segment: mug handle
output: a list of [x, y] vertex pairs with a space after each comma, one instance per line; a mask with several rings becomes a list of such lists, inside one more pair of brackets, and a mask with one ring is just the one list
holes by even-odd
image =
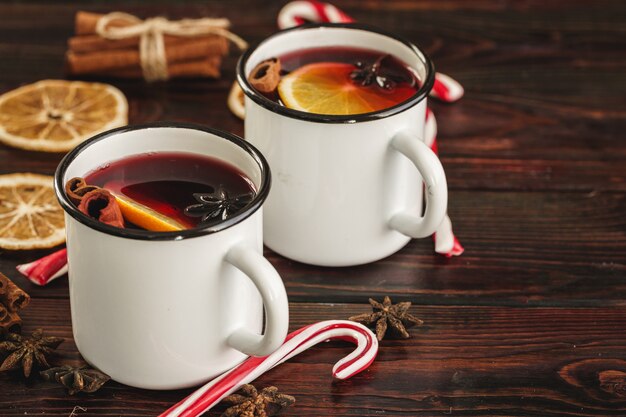
[[282, 344], [287, 334], [289, 310], [286, 292], [281, 277], [268, 261], [248, 244], [241, 243], [232, 247], [226, 255], [225, 260], [245, 274], [254, 284], [261, 295], [266, 313], [266, 320], [265, 333], [262, 335], [254, 333], [244, 327], [236, 330], [228, 337], [227, 342], [230, 346], [250, 356], [265, 356], [270, 354]]
[[391, 147], [405, 156], [413, 163], [421, 175], [425, 183], [426, 208], [423, 217], [407, 212], [395, 213], [388, 222], [390, 227], [412, 238], [420, 238], [428, 236], [434, 233], [443, 220], [447, 210], [447, 204], [448, 194], [446, 178], [442, 165], [435, 153], [418, 137], [406, 131], [401, 131], [392, 138]]

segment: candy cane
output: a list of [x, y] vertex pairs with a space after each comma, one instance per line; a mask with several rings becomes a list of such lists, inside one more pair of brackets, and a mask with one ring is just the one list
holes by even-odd
[[429, 95], [442, 101], [450, 103], [459, 100], [464, 94], [464, 89], [461, 84], [449, 76], [445, 74], [437, 72], [435, 75], [435, 81], [432, 89]]
[[42, 286], [63, 275], [68, 272], [67, 257], [67, 249], [62, 249], [44, 257], [29, 263], [18, 265], [16, 268], [19, 272], [28, 278], [34, 284]]
[[447, 257], [458, 256], [464, 252], [464, 248], [453, 233], [451, 221], [447, 213], [443, 221], [438, 227], [433, 235], [433, 239], [435, 243], [435, 251]]
[[[452, 223], [447, 213], [442, 222], [438, 227], [432, 236], [435, 246], [435, 252], [443, 255], [447, 257], [459, 256], [464, 252], [464, 248], [454, 234], [452, 228]], [[438, 148], [436, 139], [437, 133], [437, 123], [433, 112], [427, 107], [426, 114], [426, 118], [424, 130], [424, 141], [432, 149], [435, 154], [438, 154]]]
[[341, 380], [347, 379], [368, 368], [375, 358], [378, 350], [378, 342], [374, 334], [368, 328], [355, 322], [339, 320], [329, 320], [306, 326], [289, 334], [282, 346], [269, 356], [261, 357], [252, 357], [208, 383], [160, 415], [160, 417], [193, 417], [198, 416], [207, 411], [224, 398], [237, 390], [243, 385], [251, 382], [267, 371], [319, 343], [333, 339], [350, 341], [356, 344], [357, 348], [353, 352], [336, 363], [332, 371], [334, 377]]
[[315, 1], [294, 1], [285, 5], [280, 11], [277, 18], [277, 24], [280, 29], [283, 29], [303, 24], [307, 21], [316, 22], [330, 22], [343, 23], [355, 21], [352, 18], [336, 7], [332, 4]]

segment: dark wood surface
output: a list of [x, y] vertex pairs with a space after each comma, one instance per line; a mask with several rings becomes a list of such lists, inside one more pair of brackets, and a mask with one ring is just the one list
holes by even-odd
[[[305, 266], [265, 251], [284, 279], [291, 302], [291, 329], [322, 319], [342, 318], [368, 310], [367, 297], [388, 295], [415, 303], [412, 312], [426, 321], [423, 327], [412, 330], [413, 339], [382, 341], [379, 357], [370, 370], [346, 382], [331, 382], [331, 365], [351, 348], [340, 342], [314, 348], [260, 377], [258, 385], [274, 384], [297, 398], [297, 406], [284, 415], [327, 416], [626, 416], [626, 107], [626, 6], [620, 1], [462, 1], [456, 0], [376, 1], [344, 0], [335, 3], [358, 20], [396, 31], [425, 48], [439, 69], [461, 81], [467, 95], [453, 106], [431, 102], [439, 123], [439, 145], [450, 188], [450, 215], [467, 253], [451, 260], [434, 254], [429, 238], [412, 242], [397, 254], [369, 266], [336, 269]], [[73, 14], [79, 7], [66, 1], [0, 3], [0, 93], [43, 78], [63, 78], [65, 39], [71, 35]], [[77, 405], [76, 415], [120, 416], [154, 416], [183, 397], [188, 391], [153, 392], [111, 383], [95, 394], [68, 397], [60, 387], [37, 381], [28, 383], [3, 374], [0, 378], [0, 416], [42, 415], [68, 416]], [[134, 81], [114, 82], [130, 99], [130, 121], [177, 120], [198, 122], [242, 134], [243, 124], [228, 112], [225, 102], [236, 59], [234, 55], [225, 62], [223, 78], [217, 81], [193, 80], [150, 85]], [[162, 14], [173, 18], [214, 15], [231, 18], [235, 31], [253, 43], [276, 31], [275, 18], [283, 2], [240, 0], [230, 1], [148, 2], [114, 0], [109, 2], [81, 1], [80, 9], [99, 11], [121, 10], [144, 16]], [[67, 339], [56, 358], [57, 362], [81, 362], [71, 336], [67, 281], [63, 278], [42, 289], [33, 286], [15, 272], [14, 267], [48, 252], [0, 252], [0, 269], [33, 295], [33, 302], [23, 313], [25, 333], [39, 327]], [[21, 172], [52, 173], [61, 156], [15, 150], [0, 145], [0, 173]]]

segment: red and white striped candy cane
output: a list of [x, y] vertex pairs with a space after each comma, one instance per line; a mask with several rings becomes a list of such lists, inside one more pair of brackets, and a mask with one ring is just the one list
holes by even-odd
[[[435, 251], [447, 257], [458, 256], [464, 252], [464, 249], [460, 242], [453, 233], [451, 220], [446, 213], [443, 221], [438, 227], [432, 236], [435, 246]], [[438, 148], [436, 139], [437, 133], [437, 125], [434, 113], [427, 107], [426, 114], [426, 118], [424, 130], [424, 139], [426, 144], [432, 149], [435, 154], [438, 154]]]
[[449, 103], [459, 100], [464, 94], [464, 89], [461, 84], [446, 74], [436, 72], [434, 84], [429, 96], [439, 99], [441, 101]]
[[[277, 20], [280, 29], [301, 25], [307, 21], [316, 22], [324, 22], [347, 23], [355, 20], [332, 4], [316, 1], [294, 1], [287, 4], [280, 10]], [[433, 236], [435, 243], [435, 251], [448, 257], [461, 255], [464, 250], [460, 243], [453, 233], [450, 218], [446, 215], [444, 219]], [[464, 95], [464, 89], [457, 81], [442, 73], [435, 73], [435, 81], [429, 96], [445, 102], [453, 102], [458, 100]], [[431, 147], [437, 154], [437, 144], [436, 140], [437, 126], [433, 113], [428, 109], [426, 114], [425, 137], [425, 143]]]
[[307, 21], [314, 22], [351, 22], [355, 20], [330, 3], [325, 3], [317, 1], [292, 1], [284, 6], [279, 13], [277, 19], [277, 24], [280, 29], [283, 29], [303, 24]]
[[261, 357], [252, 357], [208, 383], [160, 415], [160, 417], [193, 417], [198, 416], [210, 409], [225, 397], [236, 391], [243, 385], [251, 382], [267, 371], [313, 346], [323, 341], [336, 340], [346, 340], [354, 343], [358, 346], [353, 352], [336, 363], [333, 368], [333, 376], [338, 379], [347, 379], [369, 367], [376, 357], [378, 349], [378, 342], [374, 334], [369, 329], [362, 325], [354, 322], [341, 320], [329, 320], [306, 326], [289, 334], [282, 346], [269, 356]]
[[18, 265], [16, 268], [19, 272], [25, 276], [32, 282], [37, 285], [43, 286], [55, 279], [67, 273], [68, 269], [67, 260], [67, 250], [64, 248], [44, 257], [29, 263]]

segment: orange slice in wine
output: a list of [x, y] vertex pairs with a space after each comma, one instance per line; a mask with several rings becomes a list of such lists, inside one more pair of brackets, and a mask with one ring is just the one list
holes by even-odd
[[393, 106], [411, 97], [416, 91], [411, 88], [397, 88], [392, 91], [386, 91], [381, 88], [361, 85], [350, 78], [351, 73], [355, 70], [355, 66], [351, 64], [332, 62], [320, 62], [305, 65], [283, 77], [278, 86], [278, 91], [281, 101], [289, 108], [312, 113], [328, 115], [349, 115], [367, 113], [385, 109]]
[[186, 227], [175, 220], [156, 211], [127, 197], [114, 194], [124, 218], [135, 225], [147, 230], [161, 232], [186, 230]]

